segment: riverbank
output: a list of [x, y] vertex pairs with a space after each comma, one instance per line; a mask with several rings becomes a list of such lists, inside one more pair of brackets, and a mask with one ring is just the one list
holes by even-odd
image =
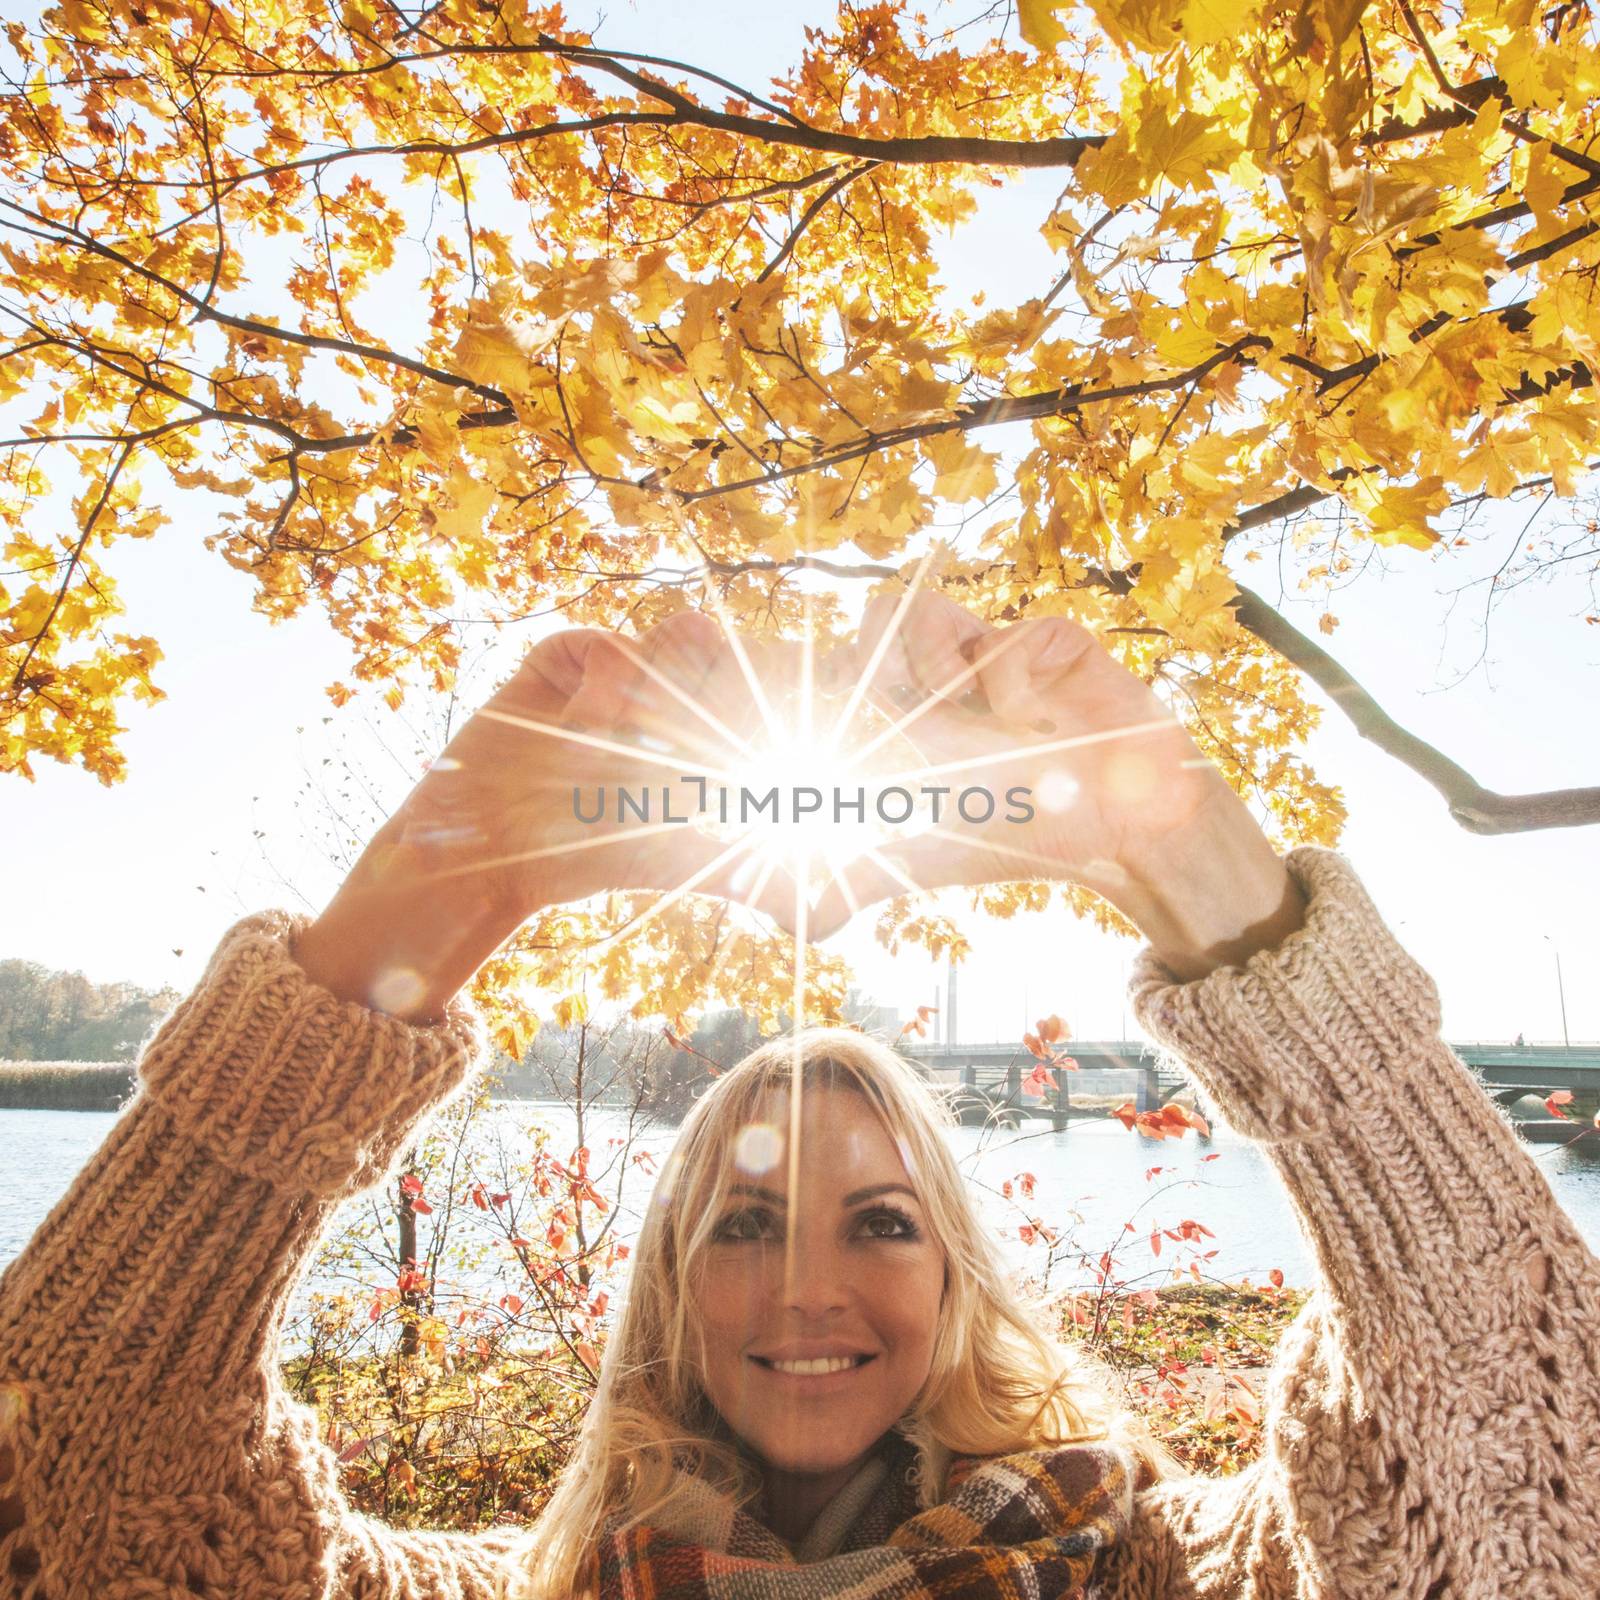
[[136, 1065], [128, 1062], [27, 1062], [0, 1061], [0, 1110], [69, 1110], [97, 1112], [116, 1111], [134, 1091]]

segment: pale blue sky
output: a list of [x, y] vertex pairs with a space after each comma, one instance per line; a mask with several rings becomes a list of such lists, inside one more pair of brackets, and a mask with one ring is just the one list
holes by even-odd
[[[344, 647], [312, 613], [275, 629], [249, 610], [250, 582], [203, 550], [206, 508], [192, 501], [155, 541], [119, 545], [111, 558], [135, 631], [155, 634], [169, 655], [159, 677], [170, 697], [161, 707], [130, 711], [128, 782], [108, 790], [81, 773], [42, 762], [36, 784], [0, 783], [4, 892], [0, 953], [87, 971], [94, 978], [188, 985], [229, 921], [266, 904], [322, 904], [335, 877], [306, 834], [296, 794], [328, 754], [372, 751], [356, 710], [334, 715], [322, 689], [346, 669]], [[1451, 1036], [1560, 1039], [1554, 956], [1560, 950], [1571, 1038], [1600, 1038], [1600, 941], [1591, 900], [1600, 878], [1600, 828], [1478, 839], [1458, 830], [1428, 786], [1362, 742], [1333, 712], [1309, 751], [1323, 775], [1344, 785], [1352, 819], [1343, 844], [1393, 924], [1439, 982]], [[1409, 551], [1388, 556], [1389, 573], [1344, 597], [1335, 652], [1402, 722], [1497, 788], [1523, 790], [1600, 781], [1600, 629], [1583, 626], [1578, 589], [1527, 585], [1494, 613], [1486, 663], [1455, 688], [1440, 688], [1478, 655], [1481, 596], [1463, 601], [1445, 633], [1440, 591], [1495, 565], [1526, 511], [1498, 520], [1470, 571]], [[1134, 947], [1055, 916], [985, 926], [962, 976], [962, 1036], [1014, 1036], [1028, 1017], [1060, 1010], [1081, 1038], [1120, 1032], [1124, 975]], [[616, 6], [601, 37], [622, 47], [679, 54], [760, 85], [794, 57], [803, 19], [824, 20], [826, 7], [699, 2], [666, 8]], [[1055, 187], [1047, 176], [992, 194], [978, 219], [942, 250], [948, 278], [963, 295], [982, 286], [994, 304], [1040, 292], [1053, 276], [1050, 255], [1032, 231]], [[930, 999], [938, 975], [926, 961], [887, 957], [855, 928], [840, 936], [870, 991], [902, 1009]], [[1297, 601], [1290, 614], [1309, 628], [1322, 605]], [[1246, 576], [1265, 589], [1260, 564]], [[249, 288], [237, 300], [259, 309]]]

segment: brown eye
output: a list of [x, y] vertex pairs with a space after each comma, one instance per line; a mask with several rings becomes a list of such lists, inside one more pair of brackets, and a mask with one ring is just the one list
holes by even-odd
[[908, 1214], [892, 1207], [881, 1207], [864, 1214], [861, 1224], [862, 1230], [867, 1237], [875, 1239], [914, 1239], [920, 1236], [916, 1224]]
[[743, 1208], [727, 1215], [716, 1227], [713, 1237], [718, 1242], [734, 1242], [757, 1241], [772, 1237], [774, 1232], [773, 1219], [770, 1212], [762, 1208]]

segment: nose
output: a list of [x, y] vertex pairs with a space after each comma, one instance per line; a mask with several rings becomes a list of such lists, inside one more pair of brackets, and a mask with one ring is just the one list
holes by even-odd
[[780, 1295], [785, 1310], [806, 1317], [821, 1317], [844, 1310], [850, 1301], [848, 1268], [842, 1253], [827, 1241], [808, 1237], [804, 1229], [797, 1235], [793, 1252], [785, 1252], [780, 1269]]

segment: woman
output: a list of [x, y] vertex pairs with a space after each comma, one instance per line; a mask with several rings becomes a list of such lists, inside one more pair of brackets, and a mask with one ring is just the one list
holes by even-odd
[[[869, 607], [855, 666], [878, 700], [911, 717], [930, 762], [986, 758], [972, 778], [1057, 796], [1023, 825], [957, 821], [824, 892], [811, 921], [818, 936], [906, 874], [925, 886], [1059, 875], [1098, 889], [1149, 936], [1132, 984], [1136, 1015], [1275, 1163], [1315, 1250], [1324, 1281], [1281, 1344], [1268, 1393], [1264, 1459], [1222, 1482], [1161, 1476], [1083, 1410], [963, 1256], [977, 1247], [931, 1156], [875, 1137], [922, 1124], [895, 1111], [892, 1080], [855, 1070], [831, 1042], [786, 1134], [785, 1207], [708, 1209], [716, 1233], [670, 1262], [666, 1245], [696, 1214], [663, 1223], [605, 1363], [595, 1425], [544, 1529], [453, 1535], [395, 1532], [349, 1511], [310, 1414], [288, 1401], [275, 1374], [277, 1322], [289, 1287], [335, 1205], [388, 1174], [421, 1119], [463, 1084], [476, 1043], [452, 996], [506, 935], [538, 907], [617, 887], [740, 888], [715, 846], [688, 829], [634, 830], [596, 845], [566, 803], [572, 787], [616, 780], [618, 761], [658, 762], [696, 700], [733, 724], [750, 720], [749, 695], [723, 639], [699, 618], [673, 619], [629, 647], [599, 632], [550, 638], [454, 742], [313, 923], [270, 913], [241, 922], [144, 1054], [139, 1094], [0, 1288], [0, 1592], [63, 1596], [491, 1596], [527, 1581], [535, 1593], [729, 1600], [1008, 1595], [1445, 1597], [1593, 1595], [1600, 1547], [1596, 1264], [1502, 1116], [1441, 1041], [1434, 985], [1395, 942], [1342, 858], [1311, 848], [1281, 858], [1155, 698], [1070, 622], [1049, 618], [994, 630], [941, 599]], [[894, 1308], [864, 1298], [856, 1252], [889, 1250], [845, 1196], [902, 1182], [923, 1223]], [[783, 1419], [777, 1365], [895, 1355], [864, 1382], [872, 1403], [826, 1412], [832, 1440]], [[727, 1144], [733, 1090], [696, 1115], [712, 1149], [683, 1161], [688, 1206], [756, 1160]], [[840, 1192], [804, 1160], [832, 1112], [877, 1177]], [[659, 1401], [628, 1411], [646, 1378], [628, 1366], [680, 1351]], [[741, 1073], [766, 1122], [788, 1093], [766, 1064]], [[744, 1463], [763, 1494], [741, 1511], [720, 1472]], [[606, 1477], [612, 1438], [641, 1441], [637, 1473]], [[688, 1306], [661, 1288], [699, 1263]], [[687, 1338], [638, 1338], [681, 1317]], [[683, 1422], [675, 1456], [649, 1448]]]
[[[597, 1556], [601, 1594], [627, 1594], [624, 1572], [669, 1570], [717, 1593], [740, 1577], [772, 1583], [774, 1564], [807, 1563], [799, 1594], [901, 1594], [970, 1579], [982, 1594], [1004, 1593], [1002, 1574], [1046, 1594], [1067, 1593], [1125, 1521], [1134, 1473], [1151, 1482], [1167, 1464], [1161, 1452], [1109, 1409], [1106, 1393], [1040, 1331], [1013, 1296], [946, 1142], [932, 1095], [902, 1056], [849, 1029], [815, 1029], [757, 1050], [702, 1097], [685, 1123], [638, 1238], [625, 1310], [609, 1345], [577, 1453], [539, 1525], [529, 1594], [583, 1594]], [[961, 1504], [976, 1509], [1003, 1484], [1013, 1519], [1018, 1485], [1059, 1497], [1061, 1510], [998, 1542], [968, 1538], [952, 1549], [940, 1525], [955, 1457], [1002, 1458], [966, 1475]]]

